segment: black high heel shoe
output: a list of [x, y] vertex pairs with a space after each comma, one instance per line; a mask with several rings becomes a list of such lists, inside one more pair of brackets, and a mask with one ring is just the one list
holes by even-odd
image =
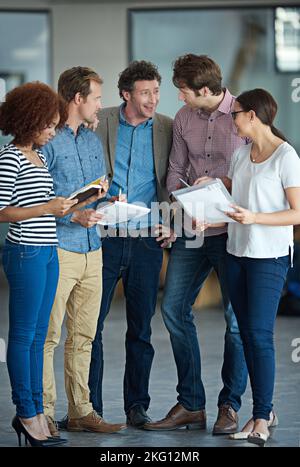
[[18, 441], [19, 447], [23, 445], [22, 444], [21, 434], [23, 434], [25, 438], [25, 445], [27, 445], [27, 441], [33, 447], [48, 447], [58, 445], [63, 443], [58, 440], [59, 439], [49, 438], [48, 438], [44, 440], [39, 440], [30, 435], [30, 434], [17, 416], [15, 416], [12, 421], [12, 426], [16, 432], [18, 437]]

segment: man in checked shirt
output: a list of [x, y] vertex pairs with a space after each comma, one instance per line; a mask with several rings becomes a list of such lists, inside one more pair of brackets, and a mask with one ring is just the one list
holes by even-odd
[[[213, 435], [237, 432], [238, 418], [237, 413], [241, 405], [241, 398], [247, 386], [247, 370], [238, 325], [229, 300], [225, 282], [224, 259], [227, 238], [226, 227], [211, 227], [206, 230], [203, 245], [198, 248], [186, 247], [186, 237], [177, 238], [171, 252], [166, 279], [162, 309], [163, 318], [169, 332], [178, 373], [177, 398], [178, 402], [162, 420], [146, 424], [144, 428], [150, 430], [172, 430], [186, 426], [190, 429], [206, 429], [205, 393], [201, 377], [201, 360], [196, 328], [193, 322], [192, 306], [205, 280], [213, 268], [216, 272], [220, 282], [224, 306], [226, 326], [224, 357], [222, 372], [223, 387], [218, 398], [218, 416], [213, 429]], [[172, 148], [167, 179], [167, 187], [170, 194], [180, 187], [179, 179], [187, 180], [190, 185], [197, 183], [199, 178], [204, 177], [222, 178], [227, 176], [232, 154], [240, 145], [247, 143], [235, 133], [231, 112], [235, 99], [227, 89], [222, 88], [222, 78], [219, 66], [207, 56], [188, 54], [177, 59], [174, 65], [173, 83], [179, 90], [179, 97], [185, 104], [178, 112], [174, 120]]]

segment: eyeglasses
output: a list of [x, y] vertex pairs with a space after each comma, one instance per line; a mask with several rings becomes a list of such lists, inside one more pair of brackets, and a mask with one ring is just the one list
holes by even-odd
[[231, 115], [234, 121], [236, 118], [236, 116], [238, 113], [247, 112], [243, 110], [238, 110], [240, 111], [235, 111], [231, 112]]

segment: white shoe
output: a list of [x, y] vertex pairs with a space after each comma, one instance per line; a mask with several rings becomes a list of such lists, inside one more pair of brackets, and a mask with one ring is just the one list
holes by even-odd
[[277, 416], [273, 411], [271, 412], [270, 413], [270, 418], [268, 422], [267, 426], [272, 428], [273, 427], [277, 426], [279, 423], [279, 421]]
[[[236, 440], [248, 440], [249, 435], [253, 432], [249, 431], [241, 431], [229, 435], [229, 439]], [[270, 412], [270, 418], [267, 425], [271, 428], [277, 426], [279, 423], [278, 418], [274, 412], [272, 412], [274, 411]], [[245, 426], [251, 421], [249, 419], [249, 421]], [[251, 441], [249, 442], [253, 442], [255, 441]]]
[[260, 432], [255, 431], [249, 434], [247, 441], [248, 439], [248, 442], [254, 444], [264, 447], [264, 446], [270, 435], [269, 434], [265, 434]]
[[229, 435], [229, 438], [233, 440], [247, 440], [249, 435], [251, 434], [251, 432], [245, 431], [240, 431], [242, 432], [237, 432]]

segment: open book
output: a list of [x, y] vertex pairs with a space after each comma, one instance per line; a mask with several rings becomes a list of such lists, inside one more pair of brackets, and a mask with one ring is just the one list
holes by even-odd
[[174, 191], [172, 194], [189, 216], [201, 221], [209, 223], [236, 222], [227, 216], [225, 212], [236, 211], [229, 205], [236, 204], [224, 185], [220, 179], [216, 178], [211, 181], [206, 182], [186, 188]]
[[68, 198], [69, 199], [78, 199], [78, 203], [82, 202], [86, 200], [90, 197], [98, 193], [98, 191], [102, 189], [102, 187], [99, 183], [104, 181], [106, 177], [105, 175], [104, 175], [99, 178], [91, 182], [80, 189], [71, 194]]
[[106, 225], [114, 225], [144, 216], [150, 212], [150, 209], [137, 205], [124, 202], [114, 201], [116, 202], [106, 202], [99, 205], [97, 212], [103, 215], [103, 219], [99, 220], [97, 224]]

